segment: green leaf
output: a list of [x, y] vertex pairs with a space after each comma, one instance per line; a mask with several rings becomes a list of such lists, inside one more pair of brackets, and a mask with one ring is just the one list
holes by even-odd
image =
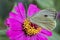
[[37, 3], [39, 7], [44, 8], [54, 8], [54, 4], [53, 0], [35, 0]]

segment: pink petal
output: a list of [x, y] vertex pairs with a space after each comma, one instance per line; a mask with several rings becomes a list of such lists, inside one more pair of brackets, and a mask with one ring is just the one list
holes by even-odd
[[15, 39], [18, 40], [26, 40], [25, 37], [27, 36], [23, 35]]
[[6, 21], [6, 25], [7, 25], [13, 30], [22, 30], [22, 28], [23, 28], [21, 23], [16, 20], [12, 18], [8, 18]]
[[46, 36], [41, 34], [40, 32], [37, 36], [37, 39], [40, 40], [48, 40]]
[[21, 16], [20, 10], [17, 4], [16, 6], [14, 6], [13, 10], [17, 12], [15, 13], [18, 14]]
[[48, 36], [52, 36], [52, 32], [45, 29], [42, 29], [41, 33], [47, 35]]
[[30, 36], [26, 36], [26, 40], [30, 40], [31, 37]]
[[25, 10], [23, 4], [22, 3], [18, 3], [18, 5], [14, 6], [13, 11], [9, 13], [9, 17], [10, 17], [17, 20], [22, 23], [23, 21], [24, 19], [25, 21], [26, 15]]
[[19, 5], [15, 6], [14, 6], [13, 10], [15, 11], [11, 11], [14, 13], [18, 16], [22, 18], [23, 18], [23, 17], [18, 6]]
[[37, 35], [33, 36], [29, 39], [32, 40], [37, 40], [37, 36], [35, 36]]
[[25, 19], [26, 18], [26, 14], [25, 9], [22, 3], [20, 3], [22, 2], [18, 3], [18, 7], [23, 18]]
[[9, 38], [11, 40], [13, 39], [14, 40], [17, 38], [22, 36], [23, 35], [24, 35], [23, 31], [15, 31], [11, 29], [7, 30], [6, 34]]
[[17, 16], [19, 15], [12, 12], [10, 12], [9, 15], [9, 17], [14, 19], [22, 23], [23, 23], [24, 19], [20, 16]]
[[35, 13], [41, 10], [35, 5], [33, 4], [30, 4], [28, 10], [27, 14], [28, 13], [27, 15], [31, 17], [32, 16], [35, 14], [37, 14]]

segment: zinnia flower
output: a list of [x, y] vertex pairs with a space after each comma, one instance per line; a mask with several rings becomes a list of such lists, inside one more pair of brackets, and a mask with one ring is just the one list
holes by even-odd
[[15, 11], [11, 11], [9, 14], [9, 16], [5, 22], [6, 25], [8, 26], [7, 35], [8, 36], [10, 40], [48, 40], [47, 37], [48, 36], [52, 36], [52, 32], [42, 28], [35, 24], [31, 22], [30, 23], [29, 17], [31, 17], [37, 12], [41, 10], [35, 5], [34, 4], [30, 4], [26, 15], [26, 12], [22, 3], [18, 3], [18, 5], [14, 6], [13, 10]]

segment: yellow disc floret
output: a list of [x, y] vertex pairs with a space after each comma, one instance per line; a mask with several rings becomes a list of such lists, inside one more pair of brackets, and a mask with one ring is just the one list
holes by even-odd
[[29, 35], [34, 35], [40, 32], [41, 28], [39, 27], [38, 26], [35, 30], [34, 25], [33, 28], [30, 24], [32, 23], [27, 19], [24, 21], [24, 25], [23, 25], [25, 32]]

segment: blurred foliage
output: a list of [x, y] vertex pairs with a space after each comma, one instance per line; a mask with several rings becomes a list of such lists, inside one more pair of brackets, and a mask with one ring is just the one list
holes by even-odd
[[[53, 8], [57, 10], [58, 11], [60, 11], [60, 0], [0, 0], [0, 29], [4, 29], [5, 30], [0, 30], [0, 40], [9, 40], [6, 35], [5, 32], [6, 26], [5, 28], [4, 21], [6, 17], [8, 17], [9, 12], [11, 11], [13, 7], [15, 2], [18, 2], [16, 3], [20, 2], [24, 2], [22, 3], [26, 6], [25, 7], [27, 11], [28, 6], [30, 3], [37, 4], [39, 8], [43, 9], [48, 8]], [[53, 34], [53, 36], [48, 39], [50, 40], [60, 40], [60, 34], [59, 36], [60, 32], [60, 20], [57, 20], [57, 26], [54, 31]], [[58, 33], [59, 33], [59, 34], [58, 35]]]
[[9, 40], [6, 35], [0, 35], [0, 40]]
[[0, 0], [0, 16], [2, 19], [6, 18], [10, 10], [11, 10], [14, 3], [11, 2], [7, 0]]
[[57, 11], [60, 11], [60, 0], [54, 0], [54, 4]]
[[2, 18], [0, 18], [0, 30], [6, 29], [7, 28], [4, 24], [4, 22]]
[[53, 30], [60, 34], [60, 20], [57, 20], [57, 27]]
[[[55, 10], [56, 8], [57, 12], [60, 12], [60, 0], [54, 0]], [[57, 32], [60, 34], [60, 20], [57, 19], [57, 26], [55, 30]]]
[[55, 32], [53, 32], [53, 36], [48, 38], [50, 39], [48, 40], [60, 40], [60, 35]]
[[36, 1], [38, 6], [43, 9], [46, 8], [54, 8], [54, 1], [52, 0], [34, 0]]
[[0, 40], [9, 40], [5, 33], [6, 30], [0, 30]]

